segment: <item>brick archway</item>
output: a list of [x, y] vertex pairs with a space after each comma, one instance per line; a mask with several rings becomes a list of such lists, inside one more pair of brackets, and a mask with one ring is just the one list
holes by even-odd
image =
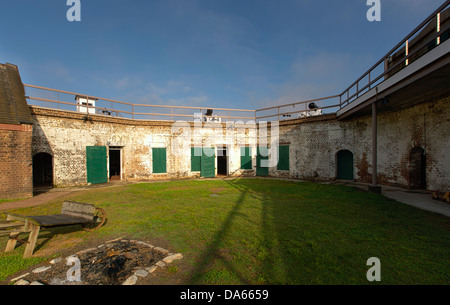
[[42, 152], [33, 156], [33, 187], [53, 187], [53, 157], [47, 153]]

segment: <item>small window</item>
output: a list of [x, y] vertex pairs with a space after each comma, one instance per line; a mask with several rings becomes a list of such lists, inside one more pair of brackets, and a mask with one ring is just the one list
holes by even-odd
[[153, 172], [154, 174], [165, 173], [167, 172], [166, 165], [166, 148], [153, 148], [152, 151], [152, 157], [153, 163], [152, 161], [153, 168]]
[[241, 169], [246, 170], [251, 170], [252, 168], [252, 164], [251, 147], [241, 147]]
[[201, 165], [202, 151], [202, 147], [191, 147], [191, 172], [200, 172], [201, 170]]
[[281, 145], [283, 146], [279, 146], [279, 161], [277, 166], [277, 170], [289, 170], [289, 145]]

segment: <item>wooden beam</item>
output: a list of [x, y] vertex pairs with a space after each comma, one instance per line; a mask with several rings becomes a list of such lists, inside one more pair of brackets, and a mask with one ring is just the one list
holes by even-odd
[[31, 224], [31, 233], [30, 233], [27, 246], [26, 246], [23, 258], [28, 258], [32, 256], [36, 244], [37, 238], [39, 234], [40, 228], [41, 227], [33, 224]]

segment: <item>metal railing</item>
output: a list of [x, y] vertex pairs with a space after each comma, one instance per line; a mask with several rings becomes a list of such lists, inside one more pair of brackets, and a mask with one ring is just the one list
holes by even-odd
[[[337, 109], [341, 109], [375, 87], [380, 83], [407, 66], [420, 57], [441, 43], [449, 37], [450, 11], [448, 8], [450, 4], [450, 0], [448, 0], [442, 5], [376, 63], [340, 94], [328, 97], [293, 103], [256, 110], [256, 119], [278, 118], [278, 120], [287, 119], [291, 119], [293, 114], [298, 114], [298, 117], [312, 116], [326, 113], [327, 110]], [[312, 109], [308, 109], [309, 103], [316, 103], [318, 108]], [[265, 111], [267, 113], [258, 114]], [[304, 110], [302, 105], [305, 105]]]
[[[95, 114], [141, 120], [168, 120], [173, 121], [177, 120], [200, 119], [209, 122], [217, 122], [239, 120], [255, 120], [255, 110], [203, 107], [176, 106], [162, 105], [136, 104], [78, 93], [42, 87], [28, 84], [24, 84], [26, 91], [26, 97], [30, 105], [55, 109], [82, 112], [88, 114]], [[29, 94], [31, 90], [38, 90], [37, 95], [51, 96], [49, 97], [42, 97], [32, 96]], [[75, 101], [77, 97], [84, 99], [85, 103], [75, 102], [70, 102], [69, 100]], [[212, 115], [204, 115], [209, 109]], [[91, 100], [94, 103], [90, 104]]]
[[367, 71], [340, 94], [340, 98], [341, 108], [346, 105], [352, 102], [368, 91], [372, 89], [381, 82], [407, 66], [417, 59], [448, 38], [449, 26], [449, 13], [448, 8], [450, 1], [448, 0], [442, 5], [418, 26], [400, 42]]
[[[257, 115], [255, 119], [263, 119], [272, 118], [276, 117], [278, 121], [289, 119], [292, 119], [292, 116], [295, 115], [299, 118], [311, 116], [315, 116], [326, 113], [326, 111], [330, 111], [330, 109], [332, 114], [341, 107], [338, 99], [340, 95], [336, 95], [327, 97], [292, 103], [266, 108], [256, 110], [256, 113], [262, 113], [261, 115]], [[315, 104], [316, 108], [308, 108], [313, 103]]]

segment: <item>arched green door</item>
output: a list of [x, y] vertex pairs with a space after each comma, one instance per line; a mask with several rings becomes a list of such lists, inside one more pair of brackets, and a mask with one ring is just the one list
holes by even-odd
[[342, 150], [337, 153], [337, 179], [342, 180], [352, 180], [354, 179], [353, 166], [353, 153], [348, 150]]

